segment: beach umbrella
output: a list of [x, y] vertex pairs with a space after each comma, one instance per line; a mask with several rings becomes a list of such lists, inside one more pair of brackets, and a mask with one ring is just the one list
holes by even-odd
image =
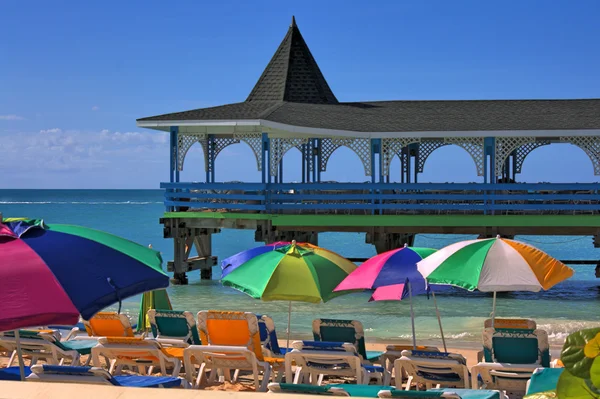
[[430, 284], [442, 284], [455, 286], [472, 291], [476, 289], [483, 292], [493, 292], [492, 326], [496, 315], [496, 292], [517, 291], [526, 291], [537, 292], [549, 289], [558, 283], [569, 278], [573, 275], [573, 270], [561, 262], [532, 246], [518, 241], [505, 239], [498, 236], [494, 238], [463, 241], [447, 246], [421, 261], [416, 265], [418, 270]]
[[164, 289], [144, 292], [140, 300], [140, 308], [138, 317], [137, 332], [148, 331], [150, 330], [150, 323], [147, 314], [149, 309], [172, 310], [172, 306], [167, 291]]
[[223, 278], [232, 271], [244, 263], [257, 256], [262, 254], [290, 244], [290, 242], [280, 241], [264, 245], [245, 250], [229, 257], [221, 261], [221, 267], [222, 271], [221, 278]]
[[[158, 252], [114, 235], [79, 226], [55, 224], [50, 225], [35, 219], [3, 219], [0, 223], [0, 303], [2, 307], [0, 314], [0, 331], [15, 330], [18, 344], [18, 328], [48, 325], [75, 325], [80, 315], [85, 319], [90, 319], [98, 310], [120, 302], [125, 298], [147, 291], [167, 287], [170, 279], [162, 270], [162, 259]], [[23, 367], [22, 359], [19, 355], [19, 364]]]
[[[225, 259], [221, 263], [222, 273], [221, 278], [226, 277], [230, 272], [251, 259], [264, 253], [272, 251], [279, 248], [291, 245], [291, 242], [279, 241], [267, 245], [256, 247], [243, 251]], [[345, 258], [332, 251], [326, 249], [306, 242], [296, 242], [295, 245], [300, 248], [306, 250], [311, 250], [317, 254], [327, 258], [336, 263], [339, 263], [347, 261]]]
[[[429, 248], [409, 247], [405, 244], [404, 247], [382, 253], [367, 260], [345, 278], [334, 290], [336, 292], [352, 290], [374, 290], [369, 301], [384, 301], [409, 299], [410, 307], [413, 347], [416, 348], [415, 323], [412, 296], [429, 292], [425, 279], [417, 269], [417, 263], [437, 251]], [[440, 315], [433, 290], [431, 290], [433, 297], [442, 340], [445, 351], [446, 345]]]
[[234, 270], [221, 280], [223, 285], [231, 287], [243, 292], [256, 299], [260, 299], [264, 301], [288, 301], [288, 348], [289, 344], [291, 317], [291, 302], [296, 301], [312, 303], [326, 302], [341, 294], [332, 291], [350, 272], [356, 269], [356, 265], [344, 258], [339, 257], [335, 262], [322, 253], [318, 253], [312, 249], [304, 248], [292, 241], [292, 244], [264, 253], [251, 259]]

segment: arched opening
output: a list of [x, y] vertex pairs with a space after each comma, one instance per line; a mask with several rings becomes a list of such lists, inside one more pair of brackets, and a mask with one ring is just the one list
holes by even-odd
[[567, 143], [554, 143], [547, 145], [538, 147], [529, 153], [524, 160], [521, 171], [522, 173], [515, 175], [518, 182], [536, 183], [540, 182], [557, 183], [573, 183], [577, 182], [581, 183], [598, 182], [600, 177], [594, 175], [594, 168], [592, 162], [587, 154], [580, 147]]
[[361, 182], [371, 181], [371, 177], [365, 175], [365, 169], [362, 161], [356, 153], [352, 149], [342, 146], [336, 149], [331, 155], [328, 160], [325, 172], [321, 172], [321, 181], [352, 182]]
[[[294, 147], [287, 151], [284, 155], [282, 160], [283, 164], [283, 183], [295, 183], [302, 182], [302, 153], [298, 148]], [[278, 175], [282, 170], [278, 168]]]
[[447, 182], [462, 183], [483, 183], [483, 176], [477, 176], [477, 168], [473, 159], [469, 153], [458, 145], [445, 145], [433, 151], [426, 160], [423, 169], [423, 173], [418, 174], [418, 183], [443, 183]]
[[258, 169], [257, 159], [253, 151], [247, 143], [241, 141], [240, 143], [232, 144], [220, 151], [215, 160], [215, 182], [222, 182], [239, 181], [246, 182], [261, 182], [262, 178], [261, 173]]
[[392, 159], [389, 166], [389, 182], [392, 183], [400, 183], [402, 180], [401, 176], [402, 174], [402, 168], [401, 159], [399, 155], [395, 155]]
[[205, 163], [205, 155], [202, 146], [198, 141], [190, 147], [185, 156], [183, 165], [183, 169], [180, 173], [180, 182], [206, 182]]

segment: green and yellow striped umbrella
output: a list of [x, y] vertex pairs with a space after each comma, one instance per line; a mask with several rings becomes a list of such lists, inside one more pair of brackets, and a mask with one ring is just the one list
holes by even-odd
[[294, 243], [259, 255], [242, 264], [222, 279], [222, 284], [244, 292], [254, 298], [269, 301], [281, 300], [314, 303], [325, 302], [341, 294], [332, 292], [338, 284], [350, 273], [356, 269], [356, 265], [344, 258], [332, 252], [315, 247], [307, 247], [299, 246]]

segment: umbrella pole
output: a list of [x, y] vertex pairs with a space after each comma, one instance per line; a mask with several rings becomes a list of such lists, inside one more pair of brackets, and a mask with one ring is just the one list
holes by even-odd
[[413, 346], [413, 350], [416, 350], [416, 342], [415, 325], [414, 314], [412, 297], [412, 293], [411, 284], [409, 280], [408, 284], [409, 296], [410, 308], [411, 318], [412, 336]]
[[20, 374], [21, 381], [25, 381], [25, 376], [24, 363], [20, 340], [20, 335], [18, 330], [14, 331], [15, 336], [17, 351], [18, 359]]
[[442, 325], [440, 313], [437, 305], [437, 301], [433, 290], [431, 290], [432, 295], [435, 308], [437, 316], [439, 326], [442, 340], [444, 348], [444, 351], [447, 352], [446, 342], [445, 339]]
[[496, 308], [496, 291], [494, 291], [493, 294], [493, 309], [491, 317], [491, 324], [492, 328], [495, 328], [495, 324]]
[[287, 339], [286, 348], [290, 348], [289, 344], [290, 344], [291, 324], [291, 317], [292, 303], [293, 302], [289, 301], [288, 314], [287, 334]]

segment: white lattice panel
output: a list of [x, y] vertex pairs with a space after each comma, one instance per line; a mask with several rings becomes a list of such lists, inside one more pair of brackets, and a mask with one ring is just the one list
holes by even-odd
[[516, 150], [520, 147], [528, 144], [536, 142], [536, 137], [497, 137], [495, 140], [495, 176], [501, 176], [505, 165], [506, 160], [511, 153]]
[[207, 141], [206, 134], [197, 133], [193, 134], [183, 133], [179, 133], [177, 139], [178, 137], [177, 148], [178, 148], [177, 167], [179, 171], [183, 171], [183, 166], [186, 154], [192, 146], [198, 141], [201, 145], [203, 150], [205, 163], [205, 171], [208, 167], [208, 160]]
[[253, 152], [256, 158], [257, 164], [257, 168], [260, 172], [262, 169], [262, 133], [234, 133], [234, 138], [244, 142], [249, 145]]
[[515, 169], [514, 174], [521, 174], [523, 164], [526, 157], [534, 150], [539, 147], [550, 144], [550, 141], [545, 140], [543, 141], [538, 141], [532, 142], [519, 146], [516, 150], [516, 154]]
[[272, 176], [277, 176], [279, 163], [284, 156], [286, 152], [295, 147], [300, 147], [304, 144], [308, 144], [308, 139], [304, 138], [271, 138], [270, 143], [270, 163], [271, 161], [270, 174]]
[[343, 146], [348, 148], [355, 152], [363, 164], [365, 172], [365, 176], [371, 176], [372, 173], [371, 168], [371, 158], [370, 139], [362, 138], [332, 138], [331, 141], [333, 146], [337, 146], [336, 148]]
[[594, 171], [594, 175], [600, 175], [600, 136], [574, 136], [570, 137], [561, 137], [560, 140], [562, 142], [569, 143], [577, 146], [583, 150], [587, 154], [591, 161], [593, 165]]
[[418, 173], [423, 173], [425, 163], [428, 158], [433, 152], [439, 148], [450, 144], [441, 139], [435, 139], [431, 140], [422, 140], [419, 146], [419, 152], [417, 165], [417, 169]]
[[392, 159], [396, 155], [400, 156], [402, 149], [410, 144], [420, 142], [420, 138], [383, 138], [382, 141], [381, 155], [382, 157], [382, 172], [383, 176], [389, 176], [389, 170]]
[[484, 143], [484, 138], [482, 137], [463, 138], [459, 137], [454, 138], [452, 137], [448, 137], [443, 140], [448, 144], [451, 144], [459, 146], [469, 153], [475, 163], [478, 176], [484, 176], [484, 164], [485, 160]]
[[327, 164], [330, 157], [341, 145], [332, 143], [332, 139], [327, 138], [321, 139], [321, 144], [320, 155], [321, 153], [320, 162], [320, 171], [325, 173]]

